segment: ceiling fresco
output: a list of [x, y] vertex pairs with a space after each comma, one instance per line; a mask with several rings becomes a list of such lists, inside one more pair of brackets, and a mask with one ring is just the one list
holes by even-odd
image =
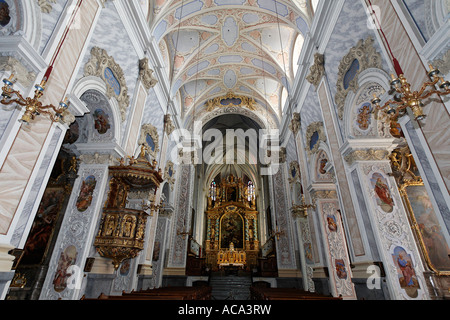
[[259, 109], [265, 111], [280, 119], [283, 105], [287, 97], [287, 90], [294, 80], [297, 63], [304, 37], [308, 33], [312, 12], [310, 0], [155, 0], [149, 18], [151, 28], [166, 63], [170, 67], [166, 68], [171, 87], [171, 97], [178, 99], [180, 106], [180, 115], [185, 118], [205, 111], [205, 102], [211, 99], [232, 94], [254, 98]]

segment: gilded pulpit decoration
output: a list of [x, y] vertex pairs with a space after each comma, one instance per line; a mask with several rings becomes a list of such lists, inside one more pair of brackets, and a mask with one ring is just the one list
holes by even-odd
[[259, 248], [258, 231], [258, 218], [259, 214], [256, 207], [256, 198], [255, 189], [252, 183], [244, 183], [241, 178], [230, 175], [217, 184], [213, 182], [211, 189], [208, 195], [208, 201], [206, 214], [207, 224], [207, 233], [205, 249], [207, 264], [211, 264], [213, 269], [231, 265], [246, 268], [256, 265]]
[[146, 147], [142, 146], [141, 153], [137, 158], [129, 157], [126, 165], [126, 160], [122, 159], [119, 166], [109, 166], [110, 182], [110, 188], [107, 200], [104, 207], [99, 229], [95, 241], [94, 245], [101, 256], [112, 259], [116, 270], [125, 259], [135, 258], [144, 247], [145, 240], [144, 237], [148, 214], [145, 210], [158, 208], [153, 204], [148, 205], [144, 202], [142, 210], [127, 208], [129, 196], [136, 193], [147, 194], [147, 199], [151, 199], [150, 194], [154, 194], [159, 187], [163, 180], [161, 171], [157, 170], [155, 160], [152, 164], [147, 160]]
[[314, 56], [314, 63], [311, 67], [310, 70], [310, 74], [306, 77], [307, 81], [314, 85], [316, 87], [318, 86], [325, 72], [324, 61], [324, 55], [322, 54], [316, 53]]
[[130, 99], [123, 70], [115, 61], [113, 57], [109, 56], [105, 50], [94, 46], [91, 50], [91, 57], [84, 69], [84, 76], [95, 76], [101, 78], [106, 84], [107, 93], [106, 94], [108, 98], [114, 97], [118, 101], [121, 114], [121, 120], [125, 122], [127, 109], [130, 104]]
[[239, 107], [243, 108], [245, 107], [253, 111], [257, 110], [256, 109], [256, 102], [254, 98], [250, 98], [245, 96], [236, 95], [231, 92], [229, 92], [226, 96], [220, 97], [215, 98], [207, 101], [205, 105], [206, 105], [206, 112], [210, 112], [217, 108], [235, 107]]

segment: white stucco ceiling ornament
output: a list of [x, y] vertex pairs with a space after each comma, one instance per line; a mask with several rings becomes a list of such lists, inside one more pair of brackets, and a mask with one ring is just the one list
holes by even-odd
[[183, 105], [180, 111], [187, 115], [193, 107], [200, 109], [206, 102], [214, 98], [226, 95], [230, 91], [237, 95], [247, 96], [256, 100], [266, 109], [281, 118], [282, 90], [293, 83], [295, 66], [300, 51], [294, 49], [298, 37], [302, 38], [309, 30], [312, 13], [308, 0], [156, 0], [153, 5], [153, 15], [150, 19], [152, 33], [165, 51], [164, 54], [171, 65], [167, 70], [172, 90], [170, 95], [175, 96], [179, 91]]

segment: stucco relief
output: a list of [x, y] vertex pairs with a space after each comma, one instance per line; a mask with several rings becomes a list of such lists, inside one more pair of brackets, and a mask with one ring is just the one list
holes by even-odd
[[339, 119], [343, 120], [344, 112], [344, 106], [347, 96], [350, 91], [356, 92], [359, 86], [358, 83], [359, 74], [363, 71], [369, 68], [374, 68], [381, 69], [382, 65], [382, 56], [375, 50], [373, 38], [369, 37], [365, 40], [360, 40], [356, 46], [350, 49], [349, 53], [341, 60], [338, 71], [337, 90], [335, 97], [335, 101], [337, 106]]
[[128, 89], [122, 68], [115, 61], [113, 57], [109, 56], [105, 50], [94, 46], [91, 50], [91, 57], [84, 69], [84, 76], [95, 76], [101, 78], [106, 84], [107, 90], [106, 94], [108, 98], [116, 98], [119, 104], [122, 121], [125, 121], [127, 109], [130, 103], [130, 98], [128, 94]]

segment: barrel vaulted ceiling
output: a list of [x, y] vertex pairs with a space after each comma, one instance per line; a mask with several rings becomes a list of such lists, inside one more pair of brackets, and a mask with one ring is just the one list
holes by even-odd
[[229, 93], [239, 96], [254, 98], [259, 107], [280, 119], [282, 106], [287, 97], [286, 88], [292, 85], [303, 40], [309, 29], [312, 13], [311, 0], [151, 0], [152, 6], [149, 19], [151, 29], [165, 60], [166, 68], [171, 87], [171, 97], [179, 100], [181, 117], [188, 118], [205, 111], [205, 102], [213, 98], [225, 96]]

